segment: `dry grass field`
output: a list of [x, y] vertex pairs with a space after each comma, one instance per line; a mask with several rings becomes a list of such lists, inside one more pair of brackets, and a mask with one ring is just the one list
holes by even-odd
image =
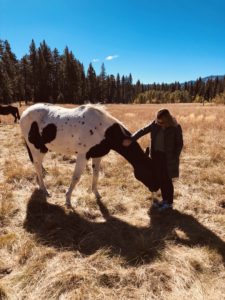
[[[132, 133], [153, 119], [156, 111], [163, 107], [168, 107], [182, 125], [185, 145], [181, 156], [180, 177], [175, 183], [175, 197], [174, 210], [165, 214], [157, 214], [149, 210], [153, 195], [141, 183], [135, 180], [131, 166], [117, 153], [111, 152], [103, 158], [99, 182], [99, 190], [102, 196], [101, 200], [96, 201], [94, 195], [87, 192], [91, 184], [91, 169], [89, 163], [83, 176], [72, 197], [73, 210], [65, 207], [65, 193], [71, 178], [75, 157], [68, 157], [52, 153], [47, 154], [44, 164], [47, 173], [45, 181], [53, 197], [46, 199], [37, 188], [36, 177], [21, 137], [19, 125], [14, 123], [11, 116], [1, 116], [0, 133], [0, 299], [29, 299], [33, 300], [56, 299], [78, 299], [82, 300], [115, 299], [199, 300], [225, 300], [225, 124], [224, 120], [225, 106], [202, 106], [198, 104], [171, 104], [167, 105], [107, 105], [108, 111], [123, 122]], [[148, 145], [149, 135], [139, 140], [143, 148]], [[153, 196], [160, 199], [160, 193]]]

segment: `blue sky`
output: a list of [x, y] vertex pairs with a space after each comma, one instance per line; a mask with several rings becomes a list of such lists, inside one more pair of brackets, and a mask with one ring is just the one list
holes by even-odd
[[33, 38], [37, 47], [44, 39], [51, 49], [57, 48], [61, 54], [67, 45], [79, 61], [84, 64], [86, 71], [91, 61], [98, 75], [103, 62], [105, 65], [107, 74], [114, 74], [127, 75], [132, 74], [134, 82], [139, 79], [142, 83], [186, 81], [210, 75], [225, 75], [225, 0], [219, 0], [139, 0], [117, 0], [111, 1], [95, 0], [91, 1], [83, 0], [38, 0], [34, 1], [22, 0], [0, 0], [0, 39], [8, 40], [13, 51], [19, 59], [24, 55], [29, 53], [29, 46]]

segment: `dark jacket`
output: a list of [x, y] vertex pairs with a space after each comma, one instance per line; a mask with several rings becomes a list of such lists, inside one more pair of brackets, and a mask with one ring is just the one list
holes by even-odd
[[[165, 152], [167, 164], [167, 169], [169, 177], [172, 178], [179, 177], [179, 158], [181, 151], [183, 147], [183, 138], [181, 126], [178, 123], [173, 126], [165, 128], [164, 135], [164, 140]], [[151, 156], [154, 160], [154, 144], [156, 136], [158, 132], [161, 128], [154, 120], [153, 122], [149, 124], [143, 128], [139, 130], [132, 135], [132, 140], [135, 141], [141, 137], [148, 133], [151, 133], [151, 143], [150, 147], [151, 151]]]

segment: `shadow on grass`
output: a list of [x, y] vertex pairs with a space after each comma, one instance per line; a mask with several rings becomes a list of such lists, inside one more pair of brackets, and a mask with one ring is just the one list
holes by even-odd
[[[77, 251], [85, 255], [91, 255], [100, 249], [107, 248], [112, 256], [119, 255], [125, 259], [126, 263], [133, 265], [148, 263], [160, 256], [168, 240], [183, 244], [191, 247], [196, 246], [206, 246], [218, 252], [222, 257], [225, 263], [225, 243], [211, 231], [202, 225], [192, 216], [173, 210], [163, 215], [155, 213], [154, 210], [149, 211], [150, 219], [150, 227], [136, 227], [118, 218], [111, 216], [107, 208], [101, 200], [97, 200], [101, 213], [105, 220], [104, 222], [97, 222], [91, 221], [80, 215], [76, 211], [66, 210], [62, 207], [52, 204], [46, 202], [46, 198], [41, 191], [35, 190], [28, 201], [26, 218], [24, 222], [24, 226], [27, 231], [35, 234], [36, 238], [43, 244], [61, 249]], [[178, 227], [185, 232], [189, 239], [183, 240], [177, 237], [175, 231]]]

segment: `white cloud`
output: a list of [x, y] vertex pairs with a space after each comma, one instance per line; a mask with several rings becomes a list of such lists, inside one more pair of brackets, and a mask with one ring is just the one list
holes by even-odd
[[111, 60], [115, 59], [119, 57], [118, 55], [110, 55], [106, 57], [105, 60]]
[[[110, 61], [115, 59], [119, 57], [119, 55], [110, 55], [106, 57], [105, 58], [106, 61]], [[96, 63], [102, 61], [102, 59], [97, 58], [93, 58], [92, 61], [92, 63]]]

